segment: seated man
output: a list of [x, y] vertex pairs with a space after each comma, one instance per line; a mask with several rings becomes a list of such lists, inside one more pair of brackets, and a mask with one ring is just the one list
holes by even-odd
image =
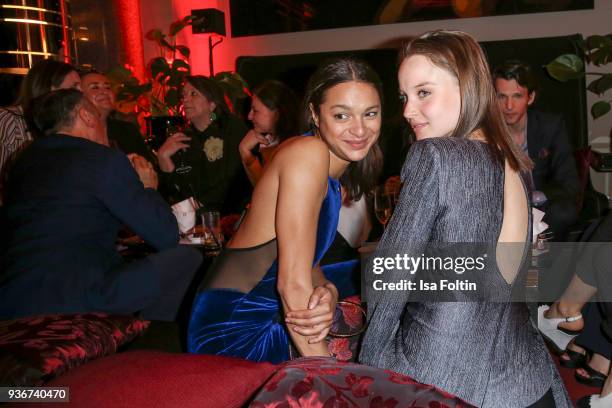
[[110, 146], [118, 149], [127, 154], [135, 153], [143, 157], [151, 163], [156, 163], [157, 159], [146, 144], [140, 133], [138, 126], [136, 124], [115, 118], [116, 114], [115, 95], [111, 87], [109, 79], [103, 74], [96, 71], [89, 71], [81, 74], [81, 87], [84, 94], [89, 100], [97, 108], [106, 124], [108, 138]]
[[[177, 223], [169, 207], [157, 192], [157, 176], [149, 163], [139, 156], [129, 156], [109, 148], [103, 122], [96, 108], [78, 90], [58, 90], [39, 97], [33, 110], [34, 122], [44, 136], [37, 139], [22, 154], [9, 175], [6, 192], [6, 216], [8, 225], [9, 241], [3, 267], [0, 271], [0, 319], [39, 314], [102, 311], [113, 313], [142, 312], [143, 317], [154, 320], [173, 320], [188, 286], [201, 260], [201, 255], [193, 249], [177, 246], [179, 238]], [[124, 224], [160, 252], [133, 263], [124, 264], [115, 247], [116, 234]]]
[[493, 78], [498, 97], [498, 102], [514, 141], [526, 151], [534, 164], [532, 172], [533, 188], [544, 193], [546, 198], [545, 215], [544, 220], [550, 227], [556, 241], [564, 241], [571, 227], [578, 219], [577, 199], [580, 189], [580, 183], [571, 145], [569, 141], [563, 118], [557, 115], [540, 112], [529, 108], [536, 98], [537, 82], [534, 74], [529, 66], [519, 61], [507, 61], [493, 71]]

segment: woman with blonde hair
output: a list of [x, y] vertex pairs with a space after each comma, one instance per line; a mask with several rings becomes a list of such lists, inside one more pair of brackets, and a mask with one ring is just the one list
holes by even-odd
[[[529, 245], [531, 218], [527, 190], [520, 174], [530, 168], [529, 159], [513, 144], [497, 104], [486, 58], [478, 43], [466, 33], [450, 31], [433, 31], [408, 41], [401, 50], [399, 72], [400, 95], [404, 103], [403, 114], [417, 136], [402, 170], [403, 187], [397, 206], [377, 249], [378, 254], [404, 254], [419, 258], [433, 250], [491, 247], [495, 254], [484, 261], [484, 267], [478, 274], [452, 270], [448, 276], [475, 281], [476, 293], [454, 291], [450, 297], [445, 292], [367, 291], [369, 325], [366, 332], [360, 357], [363, 363], [408, 374], [421, 382], [435, 385], [479, 407], [571, 407], [561, 380], [541, 338], [531, 324], [525, 303], [513, 302], [515, 292], [523, 283], [527, 250]], [[383, 276], [379, 271], [366, 269], [366, 280], [369, 289], [372, 279], [398, 277], [393, 272]], [[414, 275], [401, 273], [402, 278], [430, 279], [433, 272], [422, 270]]]

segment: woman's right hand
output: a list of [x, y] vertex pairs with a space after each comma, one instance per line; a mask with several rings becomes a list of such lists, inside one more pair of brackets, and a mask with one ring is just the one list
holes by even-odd
[[160, 148], [157, 153], [160, 169], [165, 172], [173, 172], [175, 167], [171, 157], [178, 151], [182, 149], [186, 150], [189, 146], [190, 137], [181, 132], [178, 132], [167, 138]]
[[239, 152], [242, 160], [247, 166], [256, 158], [251, 151], [259, 144], [269, 145], [268, 139], [263, 135], [255, 130], [251, 129], [246, 134], [241, 141], [239, 145]]

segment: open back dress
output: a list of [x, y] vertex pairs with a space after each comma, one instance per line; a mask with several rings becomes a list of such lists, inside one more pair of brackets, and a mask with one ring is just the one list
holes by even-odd
[[[188, 350], [193, 353], [222, 355], [243, 358], [255, 361], [281, 362], [290, 359], [289, 349], [290, 339], [284, 321], [281, 302], [277, 289], [278, 266], [277, 249], [277, 240], [273, 240], [250, 248], [225, 248], [211, 266], [194, 302], [188, 332]], [[322, 204], [318, 221], [316, 244], [313, 267], [318, 263], [333, 241], [336, 231], [341, 203], [340, 182], [329, 176], [327, 192]]]

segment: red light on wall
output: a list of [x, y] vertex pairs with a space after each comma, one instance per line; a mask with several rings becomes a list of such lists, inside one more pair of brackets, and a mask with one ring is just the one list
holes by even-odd
[[119, 23], [122, 43], [125, 53], [125, 60], [134, 70], [134, 75], [142, 82], [145, 78], [144, 50], [143, 43], [143, 39], [141, 21], [140, 0], [114, 0], [116, 7]]

